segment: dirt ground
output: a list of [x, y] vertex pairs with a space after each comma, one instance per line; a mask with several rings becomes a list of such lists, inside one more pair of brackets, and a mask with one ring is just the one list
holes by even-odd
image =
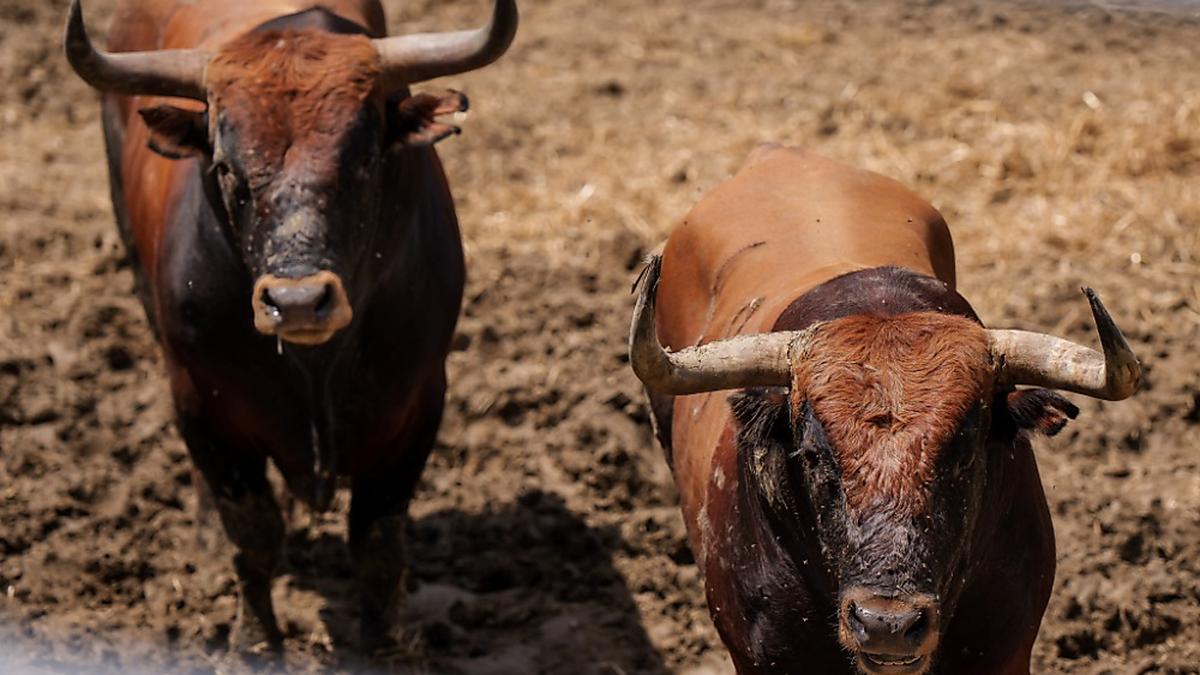
[[[1055, 592], [1035, 650], [1035, 673], [1200, 673], [1200, 68], [1200, 24], [1171, 13], [951, 0], [922, 2], [758, 0], [526, 0], [518, 43], [495, 67], [440, 83], [468, 91], [474, 104], [463, 135], [441, 144], [468, 245], [470, 281], [454, 355], [447, 419], [412, 512], [414, 667], [418, 672], [723, 675], [732, 672], [710, 623], [666, 468], [623, 351], [635, 265], [702, 194], [731, 173], [760, 139], [796, 144], [897, 178], [936, 202], [956, 234], [961, 289], [987, 321], [1094, 340], [1080, 284], [1098, 288], [1148, 368], [1145, 392], [1119, 405], [1082, 400], [1082, 417], [1059, 438], [1038, 443], [1038, 456], [1055, 520], [1059, 562]], [[0, 673], [233, 673], [247, 670], [224, 651], [236, 603], [231, 565], [211, 517], [198, 511], [183, 446], [174, 430], [160, 364], [113, 227], [94, 95], [69, 73], [58, 44], [66, 0], [0, 0], [0, 660]], [[286, 561], [275, 587], [291, 672], [368, 670], [352, 648], [356, 625], [343, 534], [344, 494], [334, 514], [313, 516], [296, 511]], [[394, 31], [475, 25], [487, 10], [485, 0], [387, 2]], [[90, 22], [101, 35], [114, 0], [88, 0]]]

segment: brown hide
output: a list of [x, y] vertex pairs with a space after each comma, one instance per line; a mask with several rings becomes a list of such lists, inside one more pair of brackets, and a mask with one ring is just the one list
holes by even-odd
[[[656, 319], [662, 344], [674, 350], [736, 335], [768, 332], [791, 303], [813, 287], [848, 272], [893, 265], [941, 279], [953, 288], [955, 277], [952, 240], [944, 220], [931, 205], [894, 180], [795, 149], [763, 145], [754, 152], [738, 174], [709, 193], [673, 232], [664, 249]], [[672, 430], [672, 460], [693, 548], [702, 557], [703, 511], [710, 483], [720, 490], [728, 477], [728, 458], [713, 458], [714, 450], [733, 454], [732, 418], [726, 402], [728, 391], [676, 397]]]

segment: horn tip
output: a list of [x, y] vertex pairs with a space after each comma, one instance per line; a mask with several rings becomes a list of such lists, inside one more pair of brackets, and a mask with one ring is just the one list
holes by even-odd
[[86, 33], [85, 26], [83, 19], [81, 4], [80, 0], [71, 0], [68, 12], [68, 19], [66, 29], [68, 41], [73, 38], [77, 38]]
[[1139, 390], [1143, 382], [1143, 370], [1139, 361], [1129, 345], [1125, 337], [1095, 291], [1089, 287], [1082, 288], [1090, 303], [1106, 358], [1110, 362], [1109, 369], [1110, 387], [1112, 382], [1118, 382], [1119, 386], [1114, 389], [1110, 400], [1120, 400], [1128, 398]]
[[661, 276], [662, 262], [662, 256], [657, 254], [650, 254], [647, 258], [645, 265], [646, 275], [646, 283], [652, 295], [657, 290]]
[[83, 17], [81, 4], [80, 0], [72, 0], [69, 9], [63, 44], [68, 61], [77, 72], [91, 55], [92, 48]]
[[1115, 330], [1115, 322], [1095, 290], [1090, 287], [1084, 286], [1082, 290], [1088, 300], [1090, 306], [1094, 316], [1098, 322], [1103, 323], [1106, 327], [1110, 326]]
[[1105, 324], [1113, 323], [1111, 316], [1100, 298], [1098, 293], [1092, 288], [1084, 285], [1081, 289], [1088, 301], [1094, 316], [1098, 320], [1102, 320]]
[[643, 266], [636, 278], [631, 289], [631, 293], [637, 293], [644, 284], [652, 284], [656, 290], [661, 270], [661, 255], [650, 253], [645, 256], [643, 260]]

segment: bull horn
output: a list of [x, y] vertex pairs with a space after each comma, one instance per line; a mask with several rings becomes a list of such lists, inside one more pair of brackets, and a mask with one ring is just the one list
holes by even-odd
[[789, 386], [793, 355], [802, 354], [815, 329], [791, 332], [777, 332], [740, 336], [670, 353], [662, 347], [657, 335], [656, 322], [656, 298], [661, 269], [661, 256], [651, 256], [643, 272], [629, 338], [630, 363], [635, 373], [647, 389], [655, 393], [682, 395], [756, 386]]
[[493, 62], [503, 55], [513, 41], [518, 25], [518, 13], [515, 0], [496, 0], [492, 17], [487, 25], [479, 29], [454, 32], [417, 34], [372, 40], [380, 58], [383, 75], [383, 87], [389, 93], [408, 85], [439, 77], [461, 73], [480, 68]]
[[211, 55], [203, 50], [183, 49], [120, 53], [108, 53], [95, 49], [85, 28], [79, 0], [72, 0], [64, 41], [66, 56], [74, 71], [90, 85], [100, 91], [125, 95], [154, 95], [179, 97], [205, 101], [206, 95], [204, 84], [205, 70]]
[[1003, 378], [1006, 384], [1044, 387], [1077, 393], [1100, 399], [1114, 401], [1127, 399], [1137, 391], [1141, 383], [1142, 371], [1139, 363], [1121, 332], [1092, 288], [1082, 288], [1092, 309], [1104, 354], [1072, 342], [1045, 334], [1016, 330], [988, 330], [992, 356], [1003, 356], [1004, 364]]

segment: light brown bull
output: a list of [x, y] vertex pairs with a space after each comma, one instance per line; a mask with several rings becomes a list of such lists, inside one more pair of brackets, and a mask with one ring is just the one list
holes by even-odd
[[691, 545], [704, 576], [710, 611], [740, 673], [1025, 673], [1052, 582], [1055, 558], [1052, 526], [1028, 438], [1033, 431], [1055, 434], [1079, 411], [1051, 388], [1117, 401], [1133, 394], [1141, 377], [1137, 361], [1095, 294], [1087, 290], [1105, 354], [1045, 334], [986, 329], [956, 289], [951, 233], [936, 210], [897, 182], [798, 150], [760, 147], [736, 176], [709, 193], [670, 235], [662, 255], [647, 268], [631, 333], [631, 364], [648, 389], [657, 432], [674, 470]]

